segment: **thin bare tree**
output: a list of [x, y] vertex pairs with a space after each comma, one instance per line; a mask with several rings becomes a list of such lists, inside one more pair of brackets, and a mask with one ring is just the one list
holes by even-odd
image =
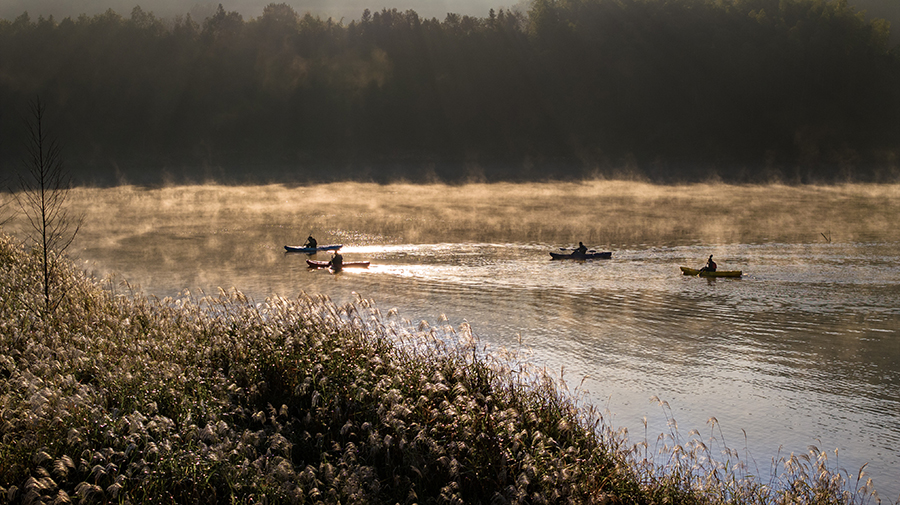
[[14, 193], [14, 197], [32, 228], [26, 235], [40, 255], [42, 270], [44, 308], [45, 312], [53, 312], [65, 297], [67, 289], [63, 284], [54, 288], [58, 257], [70, 246], [78, 232], [83, 221], [83, 216], [71, 216], [67, 204], [71, 183], [71, 179], [63, 164], [59, 142], [48, 133], [45, 107], [39, 98], [29, 103], [29, 115], [26, 120], [27, 134], [27, 152], [23, 162], [23, 169], [19, 176], [20, 191]]
[[[8, 186], [9, 180], [5, 178], [0, 178], [0, 227], [4, 226], [8, 222], [12, 219], [12, 216], [5, 213], [6, 208], [12, 200], [8, 198], [6, 193], [11, 192]], [[0, 174], [9, 173], [4, 170], [0, 170]], [[2, 137], [0, 137], [0, 142], [2, 142]]]
[[7, 180], [3, 179], [0, 179], [0, 229], [8, 222], [12, 219], [12, 215], [6, 213], [6, 208], [13, 199], [8, 198], [6, 193], [8, 192], [7, 185]]

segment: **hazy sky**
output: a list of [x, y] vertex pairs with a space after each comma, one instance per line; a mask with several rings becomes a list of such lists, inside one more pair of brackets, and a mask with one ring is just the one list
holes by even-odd
[[359, 18], [365, 8], [378, 12], [383, 8], [396, 8], [401, 11], [413, 9], [423, 17], [443, 19], [448, 12], [486, 17], [491, 8], [498, 9], [515, 5], [520, 0], [187, 0], [0, 0], [0, 18], [13, 19], [27, 11], [32, 18], [51, 15], [58, 19], [68, 16], [76, 17], [82, 13], [92, 15], [103, 12], [110, 8], [127, 17], [135, 5], [140, 5], [143, 10], [153, 12], [156, 16], [165, 18], [192, 12], [196, 13], [213, 12], [220, 2], [227, 11], [237, 11], [246, 19], [260, 17], [265, 6], [271, 3], [286, 3], [302, 14], [308, 12], [324, 17], [345, 18], [346, 22]]
[[[124, 16], [128, 16], [135, 5], [140, 5], [144, 10], [152, 12], [159, 17], [169, 17], [189, 12], [193, 9], [197, 12], [213, 10], [220, 2], [227, 11], [239, 11], [246, 19], [258, 17], [268, 3], [283, 3], [280, 0], [67, 0], [0, 0], [0, 18], [13, 19], [26, 11], [33, 17], [53, 15], [58, 18], [83, 14], [93, 15], [111, 8]], [[437, 17], [441, 19], [449, 12], [486, 17], [490, 8], [509, 7], [522, 2], [518, 0], [283, 0], [301, 13], [310, 12], [318, 15], [349, 19], [357, 19], [365, 8], [375, 11], [383, 8], [412, 9], [424, 17]], [[850, 0], [850, 4], [867, 11], [868, 17], [882, 17], [893, 21], [895, 32], [900, 29], [900, 0]]]

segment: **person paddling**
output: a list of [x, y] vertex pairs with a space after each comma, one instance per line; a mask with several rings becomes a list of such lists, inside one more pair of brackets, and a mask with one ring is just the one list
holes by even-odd
[[328, 265], [330, 268], [336, 272], [342, 270], [342, 263], [343, 259], [341, 254], [338, 252], [336, 250], [331, 259], [329, 260]]
[[581, 242], [579, 242], [579, 247], [574, 250], [573, 255], [579, 255], [584, 256], [587, 252], [587, 247]]
[[713, 260], [713, 255], [710, 255], [707, 261], [707, 264], [698, 271], [701, 272], [715, 272], [717, 268], [716, 264]]
[[316, 248], [317, 246], [317, 242], [315, 238], [314, 238], [310, 235], [307, 240], [307, 241], [304, 245], [304, 247], [311, 248]]

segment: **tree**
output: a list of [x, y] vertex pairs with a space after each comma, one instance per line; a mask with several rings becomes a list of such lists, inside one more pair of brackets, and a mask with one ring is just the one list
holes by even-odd
[[[6, 178], [0, 178], [0, 188], [5, 188], [0, 190], [0, 227], [1, 227], [11, 220], [11, 216], [6, 216], [5, 212], [4, 212], [10, 201], [5, 195], [8, 181]], [[0, 161], [0, 165], [2, 165], [2, 161]], [[4, 173], [2, 170], [0, 173]], [[0, 141], [2, 141], [1, 137]]]
[[63, 165], [59, 143], [49, 135], [46, 126], [46, 108], [39, 98], [30, 103], [29, 112], [30, 116], [26, 121], [27, 132], [26, 151], [22, 172], [19, 177], [20, 191], [13, 195], [32, 228], [26, 235], [41, 258], [44, 306], [45, 312], [53, 312], [64, 298], [67, 290], [65, 286], [54, 286], [57, 270], [57, 259], [72, 243], [80, 228], [84, 216], [71, 216], [66, 204], [71, 186], [71, 180]]

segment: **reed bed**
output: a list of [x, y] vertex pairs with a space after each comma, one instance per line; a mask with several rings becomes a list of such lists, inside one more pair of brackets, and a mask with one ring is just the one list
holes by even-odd
[[126, 285], [93, 280], [60, 257], [59, 289], [66, 289], [65, 301], [54, 313], [41, 312], [37, 258], [10, 237], [0, 236], [0, 503], [587, 503], [782, 504], [862, 503], [877, 499], [857, 476], [852, 492], [846, 475], [833, 471], [820, 451], [783, 460], [783, 472], [764, 478], [748, 474], [728, 447], [714, 448], [693, 435], [682, 442], [676, 428], [655, 442], [631, 445], [565, 387], [517, 353], [486, 352], [466, 326], [457, 329], [414, 325], [364, 299], [339, 307], [322, 297], [272, 298], [258, 304], [236, 291], [161, 300], [147, 297]]

